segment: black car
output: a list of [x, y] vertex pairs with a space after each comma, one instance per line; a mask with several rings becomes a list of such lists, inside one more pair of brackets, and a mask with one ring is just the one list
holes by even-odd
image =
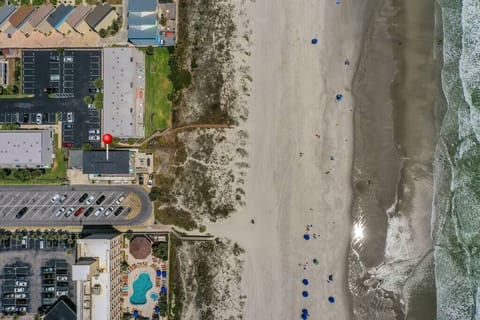
[[72, 129], [73, 127], [73, 125], [71, 124], [64, 124], [64, 129]]
[[16, 218], [18, 219], [22, 218], [27, 211], [29, 209], [26, 207], [24, 207], [17, 213]]
[[102, 195], [98, 200], [97, 198], [96, 204], [99, 205], [104, 201], [106, 197], [104, 196], [106, 195]]
[[23, 117], [23, 121], [24, 123], [28, 123], [29, 122], [29, 118], [30, 118], [28, 113], [24, 113]]
[[143, 175], [139, 175], [139, 179], [138, 180], [140, 185], [143, 185], [144, 183], [144, 179]]
[[87, 192], [86, 194], [85, 192], [79, 199], [79, 203], [82, 203], [88, 196]]
[[121, 214], [124, 209], [124, 207], [119, 207], [114, 211], [114, 215], [117, 216]]
[[92, 213], [94, 209], [94, 207], [91, 207], [86, 210], [88, 211], [85, 211], [84, 216], [87, 217], [92, 214]]

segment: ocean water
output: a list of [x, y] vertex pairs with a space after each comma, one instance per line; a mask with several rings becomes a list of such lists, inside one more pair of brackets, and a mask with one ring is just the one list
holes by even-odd
[[447, 104], [447, 109], [442, 122], [434, 159], [434, 195], [432, 221], [432, 234], [435, 245], [434, 253], [437, 302], [437, 319], [442, 320], [469, 319], [480, 319], [480, 142], [480, 2], [476, 0], [455, 1], [451, 0], [441, 0], [444, 36], [443, 49], [444, 65], [442, 71], [442, 85]]

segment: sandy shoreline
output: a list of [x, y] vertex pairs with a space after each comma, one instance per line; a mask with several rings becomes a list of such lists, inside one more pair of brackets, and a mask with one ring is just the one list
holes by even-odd
[[[249, 108], [250, 113], [245, 127], [249, 134], [248, 147], [250, 168], [247, 176], [246, 193], [246, 205], [230, 219], [222, 223], [208, 225], [208, 231], [217, 236], [224, 236], [238, 242], [246, 251], [245, 271], [242, 275], [242, 293], [247, 296], [244, 313], [244, 319], [292, 319], [300, 317], [302, 308], [308, 308], [312, 319], [352, 319], [352, 311], [347, 284], [347, 256], [351, 235], [351, 178], [353, 130], [353, 107], [355, 103], [351, 92], [353, 79], [362, 47], [362, 38], [369, 23], [375, 1], [343, 1], [338, 5], [333, 1], [326, 2], [310, 1], [296, 2], [268, 0], [264, 1], [248, 2], [246, 10], [251, 23], [253, 43], [249, 60], [253, 80]], [[337, 103], [335, 96], [343, 93], [343, 100]], [[329, 273], [334, 275], [334, 282], [327, 283]], [[308, 242], [302, 238], [306, 232], [312, 237]], [[319, 38], [317, 46], [310, 43], [313, 37]], [[308, 299], [301, 296], [304, 289], [309, 292]], [[309, 286], [302, 285], [303, 277], [309, 280]], [[335, 303], [329, 303], [328, 297], [335, 297]], [[319, 264], [315, 265], [312, 259], [319, 259]], [[306, 225], [313, 225], [308, 232]]]

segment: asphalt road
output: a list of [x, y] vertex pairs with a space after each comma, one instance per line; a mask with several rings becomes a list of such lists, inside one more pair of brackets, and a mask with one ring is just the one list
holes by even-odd
[[[152, 215], [152, 206], [147, 192], [139, 186], [106, 186], [78, 185], [76, 186], [0, 186], [0, 220], [2, 226], [56, 226], [103, 225], [125, 226], [123, 225], [137, 225], [146, 221]], [[76, 209], [84, 206], [85, 210], [90, 207], [95, 207], [95, 211], [98, 207], [102, 207], [106, 209], [112, 205], [115, 209], [119, 206], [114, 203], [122, 194], [126, 196], [133, 192], [139, 197], [141, 204], [141, 211], [136, 217], [126, 220], [126, 214], [123, 213], [118, 216], [111, 214], [107, 217], [102, 213], [96, 216], [92, 213], [88, 218], [82, 214], [76, 218], [73, 214], [66, 218], [63, 214], [57, 217], [56, 212], [64, 206], [67, 210], [72, 207]], [[85, 193], [94, 196], [96, 201], [101, 195], [105, 195], [105, 199], [99, 206], [94, 202], [88, 205], [79, 202], [79, 198]], [[50, 200], [56, 194], [62, 195], [66, 194], [67, 198], [64, 203], [60, 204], [57, 202], [53, 205]], [[20, 219], [16, 219], [15, 216], [23, 207], [27, 207], [28, 209], [25, 215]], [[129, 197], [119, 205], [126, 208], [130, 206]]]
[[[54, 50], [24, 50], [22, 59], [23, 71], [23, 93], [36, 95], [32, 98], [0, 99], [0, 122], [16, 122], [23, 123], [25, 112], [30, 116], [27, 122], [35, 122], [33, 116], [38, 113], [46, 114], [46, 122], [51, 123], [56, 121], [49, 115], [59, 113], [61, 120], [66, 124], [68, 111], [73, 113], [73, 129], [64, 131], [65, 138], [63, 142], [71, 142], [76, 147], [81, 147], [83, 143], [89, 142], [89, 129], [100, 129], [100, 119], [97, 109], [88, 109], [82, 98], [88, 95], [95, 96], [89, 90], [94, 88], [93, 81], [101, 76], [101, 50], [65, 50], [62, 54]], [[56, 93], [63, 94], [64, 98], [49, 98], [47, 93], [43, 90], [47, 88], [55, 89]], [[93, 142], [94, 146], [99, 146], [99, 142]], [[70, 59], [66, 63], [65, 58]]]

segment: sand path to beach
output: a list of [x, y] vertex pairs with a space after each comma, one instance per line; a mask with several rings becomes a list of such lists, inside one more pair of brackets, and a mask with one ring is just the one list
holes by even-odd
[[[250, 167], [247, 178], [246, 206], [226, 222], [208, 225], [208, 231], [217, 236], [224, 236], [239, 242], [246, 251], [245, 271], [242, 275], [242, 293], [247, 294], [244, 319], [300, 319], [302, 307], [308, 309], [312, 319], [351, 319], [346, 283], [346, 260], [351, 234], [351, 187], [353, 98], [351, 94], [351, 85], [360, 53], [363, 33], [373, 9], [367, 7], [368, 1], [314, 1], [257, 0], [248, 4], [248, 12], [253, 32], [253, 45], [251, 49], [252, 91], [249, 104], [249, 117], [245, 127], [249, 134], [248, 145]], [[334, 274], [334, 282], [327, 283], [328, 274]], [[336, 101], [336, 93], [344, 95], [341, 102]], [[309, 280], [309, 286], [302, 285], [303, 277]], [[308, 299], [301, 296], [304, 290], [309, 291]], [[335, 297], [335, 304], [328, 303], [329, 296]], [[303, 240], [304, 233], [310, 234], [311, 240]], [[312, 45], [310, 40], [318, 37], [318, 44]], [[307, 225], [312, 225], [310, 231], [306, 232]], [[319, 262], [318, 266], [313, 263], [315, 257]]]

